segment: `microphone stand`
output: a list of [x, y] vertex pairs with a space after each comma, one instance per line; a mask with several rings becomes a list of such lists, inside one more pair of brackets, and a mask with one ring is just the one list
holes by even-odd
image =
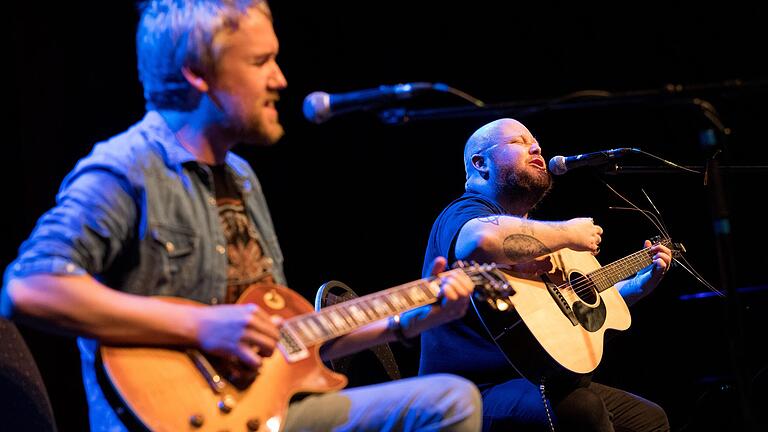
[[[688, 166], [684, 167], [704, 174], [704, 185], [708, 189], [713, 227], [722, 289], [727, 293], [726, 300], [727, 317], [726, 321], [730, 362], [733, 383], [732, 388], [738, 403], [741, 431], [757, 432], [757, 425], [754, 420], [752, 402], [749, 397], [752, 393], [751, 382], [746, 376], [742, 311], [744, 306], [741, 302], [741, 294], [732, 281], [735, 267], [729, 215], [722, 173], [768, 173], [768, 166], [721, 166], [718, 158], [725, 146], [724, 142], [729, 135], [728, 129], [723, 127], [719, 120], [714, 122], [720, 130], [722, 139], [718, 146], [715, 132], [710, 129], [701, 134], [701, 145], [707, 150], [714, 149], [712, 157], [708, 160], [706, 166]], [[693, 174], [680, 168], [651, 166], [624, 166], [617, 163], [609, 163], [597, 168], [602, 170], [607, 175], [638, 174]]]
[[[743, 431], [757, 431], [757, 426], [754, 420], [752, 402], [749, 397], [752, 393], [751, 382], [747, 377], [745, 368], [744, 341], [741, 294], [733, 282], [734, 257], [731, 234], [731, 229], [724, 185], [721, 174], [725, 172], [738, 173], [768, 173], [768, 166], [722, 166], [717, 159], [719, 150], [708, 162], [705, 168], [705, 185], [709, 191], [711, 212], [716, 244], [718, 263], [722, 288], [727, 294], [726, 300], [729, 353], [732, 370], [733, 388], [737, 398]], [[629, 174], [691, 174], [674, 168], [667, 167], [621, 166], [617, 164], [612, 167], [608, 167], [605, 173], [610, 175]], [[701, 172], [702, 166], [687, 167]]]
[[[743, 322], [742, 311], [744, 306], [741, 302], [741, 294], [732, 281], [735, 267], [731, 231], [731, 227], [722, 173], [768, 173], [768, 166], [721, 166], [717, 156], [722, 154], [726, 139], [729, 135], [727, 128], [719, 127], [722, 138], [718, 146], [714, 130], [706, 130], [701, 135], [701, 145], [708, 150], [714, 149], [712, 157], [708, 160], [706, 166], [689, 166], [683, 167], [704, 173], [704, 184], [709, 193], [711, 215], [715, 237], [719, 269], [723, 291], [727, 292], [726, 301], [727, 316], [726, 320], [731, 368], [734, 392], [737, 399], [742, 431], [758, 432], [757, 425], [753, 416], [752, 401], [748, 398], [752, 393], [751, 382], [747, 377], [745, 367]], [[624, 166], [617, 163], [602, 165], [603, 172], [608, 175], [635, 174], [692, 174], [678, 168], [650, 166]], [[722, 126], [718, 121], [713, 123]]]
[[[590, 91], [578, 92], [558, 98], [488, 104], [482, 107], [474, 105], [467, 106], [417, 109], [393, 108], [379, 111], [379, 120], [386, 124], [403, 124], [418, 121], [479, 118], [499, 118], [506, 117], [521, 118], [548, 111], [563, 111], [624, 105], [646, 105], [654, 101], [661, 105], [699, 105], [701, 101], [698, 97], [684, 97], [685, 94], [700, 92], [717, 92], [725, 94], [741, 91], [759, 92], [768, 90], [768, 79], [750, 81], [730, 80], [725, 82], [692, 86], [685, 86], [677, 84], [668, 84], [663, 89], [630, 91], [621, 93], [611, 93], [603, 91]], [[593, 98], [585, 101], [585, 97]]]
[[726, 301], [729, 341], [729, 351], [734, 382], [733, 386], [740, 410], [742, 425], [745, 431], [757, 431], [757, 426], [752, 415], [752, 404], [748, 396], [751, 392], [751, 381], [746, 377], [745, 370], [743, 322], [741, 296], [733, 282], [734, 266], [733, 246], [730, 219], [723, 179], [721, 175], [723, 170], [718, 159], [726, 145], [726, 141], [730, 131], [717, 122], [713, 122], [718, 127], [721, 138], [719, 144], [714, 130], [710, 129], [705, 131], [700, 135], [702, 147], [712, 150], [712, 156], [707, 162], [705, 174], [705, 184], [709, 190], [711, 214], [717, 249], [718, 264], [721, 277], [721, 283], [727, 295]]
[[[662, 166], [629, 166], [618, 164], [614, 164], [613, 166], [607, 167], [604, 172], [607, 175], [627, 175], [640, 174], [644, 175], [648, 174], [677, 175], [691, 175], [692, 173], [683, 171], [677, 168]], [[768, 174], [768, 166], [762, 166], [758, 165], [750, 166], [721, 166], [719, 168], [720, 172], [731, 174]], [[683, 166], [686, 168], [704, 173], [706, 166]]]

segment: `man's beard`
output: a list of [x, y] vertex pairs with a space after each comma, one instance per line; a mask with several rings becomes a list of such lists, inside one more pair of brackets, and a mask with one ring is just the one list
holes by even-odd
[[255, 128], [250, 128], [243, 133], [246, 138], [245, 142], [261, 146], [271, 146], [277, 143], [281, 139], [284, 134], [284, 130], [281, 125], [279, 123], [266, 127], [260, 125]]
[[268, 123], [261, 119], [251, 119], [248, 123], [240, 126], [237, 132], [241, 142], [259, 146], [270, 146], [276, 144], [284, 134], [284, 130], [280, 122]]
[[521, 169], [509, 168], [503, 175], [504, 182], [498, 185], [501, 196], [505, 197], [512, 202], [517, 203], [526, 208], [530, 211], [545, 197], [552, 187], [552, 177], [549, 172], [539, 171], [533, 172], [529, 169]]

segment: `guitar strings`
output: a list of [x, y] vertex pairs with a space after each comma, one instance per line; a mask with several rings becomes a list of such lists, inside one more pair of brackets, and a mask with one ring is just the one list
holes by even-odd
[[[597, 286], [599, 292], [611, 286], [600, 287], [601, 283], [605, 284], [611, 277], [615, 277], [622, 274], [622, 268], [610, 268], [606, 270], [606, 266], [587, 275], [583, 275], [578, 277], [557, 287], [558, 289], [562, 289], [570, 287], [578, 296], [592, 291], [592, 286]], [[632, 264], [638, 264], [646, 261], [635, 255], [616, 262], [611, 265], [619, 266], [621, 264], [628, 264], [629, 259], [633, 260]], [[630, 273], [618, 280], [622, 280], [631, 275]]]
[[[616, 277], [623, 274], [622, 268], [615, 268], [625, 264], [625, 268], [632, 264], [643, 264], [647, 262], [646, 258], [649, 247], [638, 252], [599, 269], [587, 275], [577, 278], [570, 282], [572, 289], [579, 295], [592, 291], [592, 285], [598, 285], [596, 279], [601, 281], [606, 283], [610, 276]], [[618, 280], [622, 280], [636, 272], [632, 272], [625, 275]], [[613, 285], [603, 287], [603, 290]], [[563, 285], [567, 287], [568, 283]]]
[[[608, 276], [616, 276], [622, 274], [620, 265], [643, 264], [649, 256], [648, 252], [652, 246], [651, 246], [616, 261], [592, 272], [586, 275], [580, 276], [555, 288], [561, 290], [570, 286], [573, 291], [581, 297], [581, 295], [591, 291], [592, 285], [597, 285], [594, 279], [603, 278], [603, 282], [607, 281]], [[670, 239], [665, 239], [658, 243], [668, 243]], [[625, 278], [631, 275], [630, 272]]]

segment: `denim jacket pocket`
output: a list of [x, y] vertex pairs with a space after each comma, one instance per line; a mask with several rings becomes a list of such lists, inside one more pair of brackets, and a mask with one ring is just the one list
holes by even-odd
[[198, 278], [200, 257], [198, 249], [199, 237], [192, 228], [165, 224], [161, 225], [152, 226], [151, 235], [155, 245], [155, 251], [157, 260], [156, 264], [162, 271], [159, 275], [158, 284], [162, 291], [167, 291], [178, 295], [191, 288], [196, 284]]
[[197, 234], [191, 228], [169, 225], [155, 225], [151, 231], [152, 238], [163, 247], [171, 258], [181, 257], [192, 253], [195, 248], [197, 241]]

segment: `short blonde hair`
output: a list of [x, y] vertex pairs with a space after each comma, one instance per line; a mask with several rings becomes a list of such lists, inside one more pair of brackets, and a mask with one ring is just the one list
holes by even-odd
[[136, 37], [139, 78], [143, 86], [147, 109], [170, 109], [186, 111], [196, 108], [199, 97], [181, 73], [185, 66], [197, 71], [212, 71], [215, 61], [213, 46], [214, 37], [223, 29], [234, 29], [241, 18], [252, 8], [256, 8], [272, 20], [271, 13], [266, 0], [150, 0], [141, 5], [141, 15]]

